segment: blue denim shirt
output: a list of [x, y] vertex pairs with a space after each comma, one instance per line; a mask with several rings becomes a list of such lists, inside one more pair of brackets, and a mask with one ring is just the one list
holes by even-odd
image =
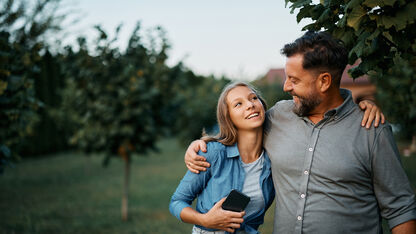
[[[196, 205], [196, 210], [201, 213], [207, 213], [218, 201], [227, 196], [232, 189], [242, 191], [245, 178], [245, 172], [241, 164], [237, 144], [230, 146], [226, 146], [218, 142], [209, 142], [207, 145], [207, 153], [199, 152], [198, 154], [205, 157], [211, 165], [208, 169], [197, 174], [187, 171], [172, 197], [169, 207], [171, 213], [181, 220], [180, 215], [181, 211], [186, 207], [191, 207], [193, 200], [198, 197]], [[266, 211], [270, 206], [273, 201], [275, 194], [271, 173], [271, 164], [266, 152], [264, 155], [264, 163], [260, 179], [260, 185], [264, 198], [265, 204], [265, 208], [256, 213], [248, 217], [244, 217], [244, 221], [240, 228], [248, 233], [258, 233], [257, 230], [260, 224], [264, 223], [264, 216]], [[200, 229], [215, 231], [214, 229], [210, 229], [197, 225]]]

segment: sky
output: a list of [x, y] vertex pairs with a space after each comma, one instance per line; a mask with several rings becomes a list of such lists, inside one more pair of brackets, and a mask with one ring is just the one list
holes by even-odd
[[266, 74], [269, 69], [284, 67], [285, 59], [280, 53], [280, 49], [287, 43], [291, 42], [303, 34], [301, 30], [307, 22], [296, 23], [296, 14], [290, 14], [290, 9], [285, 7], [285, 0], [212, 0], [208, 1], [194, 0], [177, 0], [173, 1], [165, 0], [120, 0], [116, 1], [102, 0], [75, 0], [74, 5], [81, 17], [80, 21], [73, 29], [73, 35], [84, 35], [91, 39], [96, 35], [92, 27], [99, 24], [108, 32], [113, 32], [119, 23], [123, 23], [123, 27], [119, 37], [120, 48], [125, 47], [136, 22], [140, 21], [143, 29], [161, 26], [165, 29], [171, 47], [168, 53], [168, 65], [174, 65], [181, 61], [196, 74], [205, 75], [225, 76], [233, 79], [252, 80]]

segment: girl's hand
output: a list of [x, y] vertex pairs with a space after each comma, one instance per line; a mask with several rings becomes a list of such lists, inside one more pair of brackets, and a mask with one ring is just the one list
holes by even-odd
[[202, 223], [204, 227], [223, 230], [229, 232], [233, 232], [237, 229], [240, 228], [240, 224], [244, 222], [243, 217], [246, 213], [244, 211], [240, 212], [235, 212], [222, 209], [222, 205], [226, 198], [223, 198], [214, 205], [207, 213], [202, 215], [201, 223]]

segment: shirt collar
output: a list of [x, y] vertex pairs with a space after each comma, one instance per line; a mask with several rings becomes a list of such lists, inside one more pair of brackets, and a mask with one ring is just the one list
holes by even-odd
[[350, 91], [346, 89], [340, 89], [340, 94], [344, 101], [341, 105], [333, 109], [327, 111], [324, 116], [325, 117], [335, 116], [340, 117], [350, 112], [350, 111], [355, 105], [355, 103], [353, 101], [351, 91]]
[[227, 147], [226, 148], [227, 156], [228, 158], [235, 157], [236, 157], [240, 155], [238, 150], [237, 143], [234, 144], [234, 145]]

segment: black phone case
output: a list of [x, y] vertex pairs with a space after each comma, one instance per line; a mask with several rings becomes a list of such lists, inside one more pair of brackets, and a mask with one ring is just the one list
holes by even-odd
[[244, 210], [248, 204], [251, 198], [242, 193], [236, 190], [232, 190], [229, 194], [226, 199], [222, 205], [222, 209], [227, 210], [238, 212], [240, 212]]

